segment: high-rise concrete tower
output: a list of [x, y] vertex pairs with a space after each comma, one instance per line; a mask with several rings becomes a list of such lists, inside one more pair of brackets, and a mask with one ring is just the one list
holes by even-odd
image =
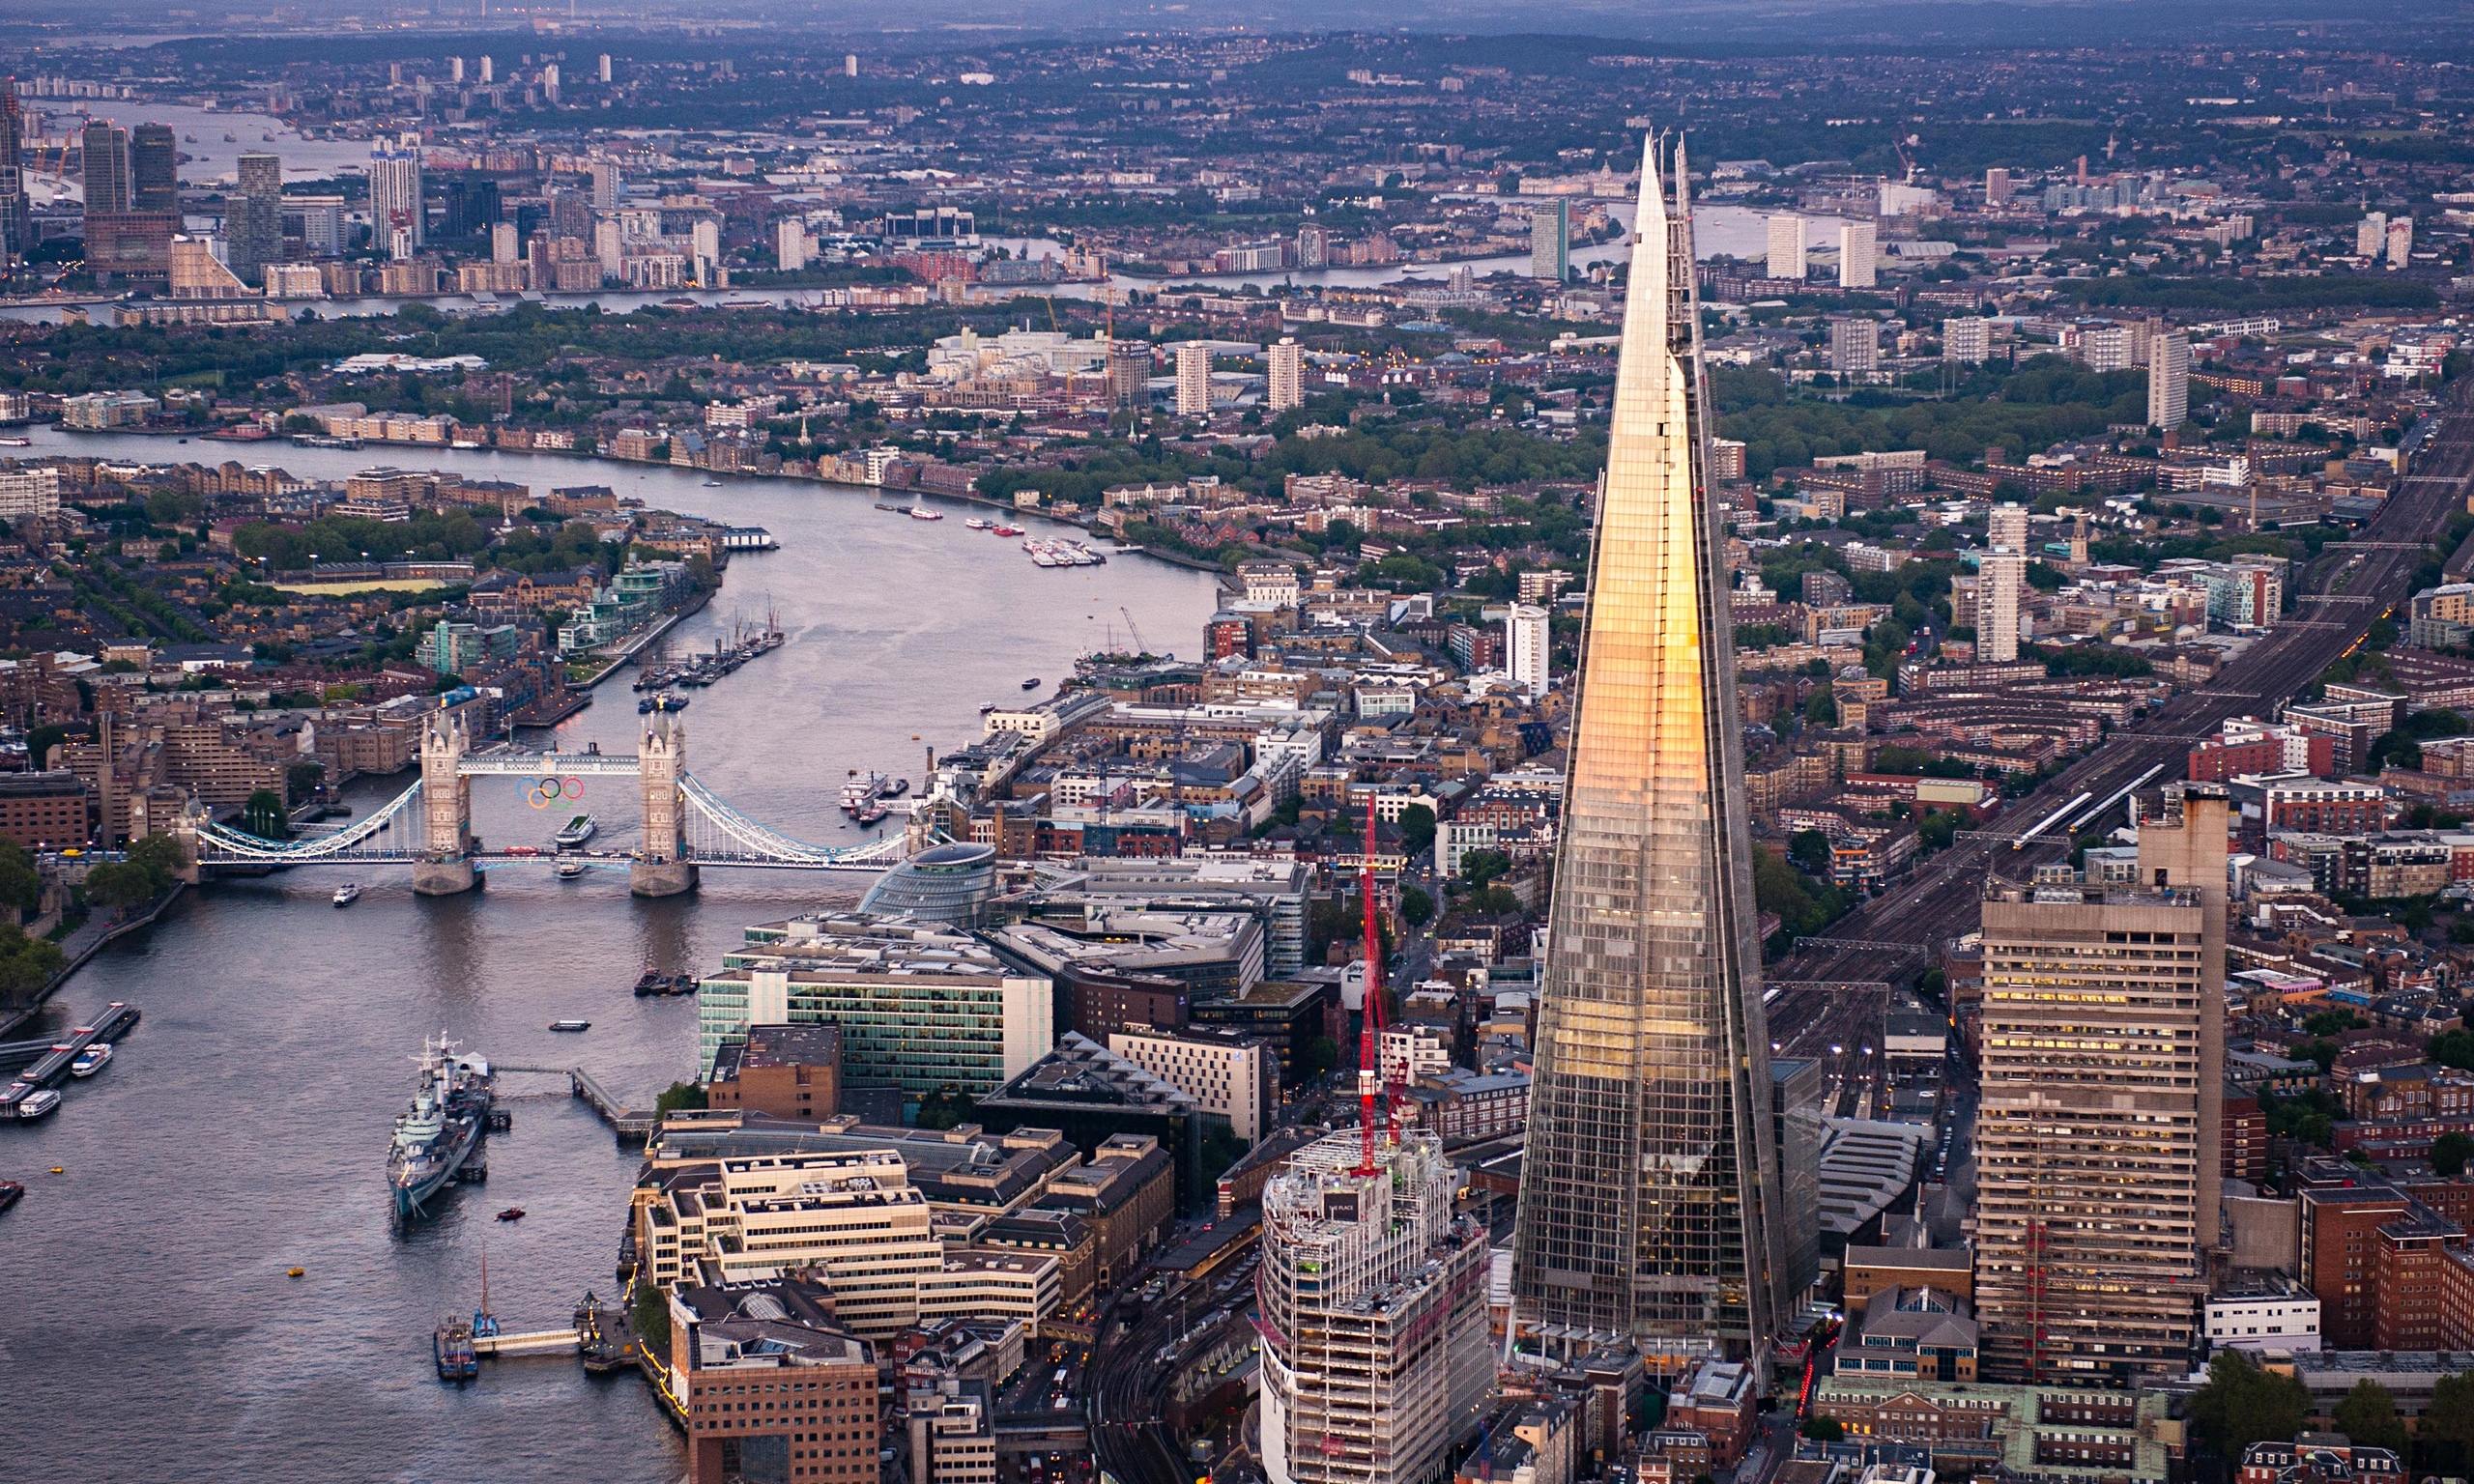
[[1771, 1079], [1761, 998], [1721, 523], [1711, 496], [1684, 152], [1653, 142], [1647, 152], [1597, 526], [1539, 1009], [1539, 1042], [1515, 1241], [1515, 1318], [1559, 1344], [1589, 1334], [1624, 1337], [1655, 1354], [1762, 1356], [1773, 1333], [1782, 1275], [1772, 1254], [1778, 1185], [1770, 1125]]

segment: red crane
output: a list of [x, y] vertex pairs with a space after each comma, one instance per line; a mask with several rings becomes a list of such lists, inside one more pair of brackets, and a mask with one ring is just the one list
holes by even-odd
[[1375, 871], [1377, 806], [1370, 790], [1367, 798], [1360, 882], [1363, 927], [1364, 995], [1361, 1021], [1359, 1083], [1362, 1131], [1362, 1159], [1357, 1174], [1369, 1175], [1376, 1173], [1376, 1100], [1379, 1083], [1385, 1106], [1383, 1117], [1392, 1144], [1398, 1144], [1398, 1092], [1395, 1082], [1381, 1075], [1379, 1048], [1383, 1020], [1383, 977], [1381, 941], [1377, 918]]

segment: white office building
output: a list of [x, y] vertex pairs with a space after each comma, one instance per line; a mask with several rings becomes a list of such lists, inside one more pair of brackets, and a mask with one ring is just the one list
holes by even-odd
[[1284, 337], [1270, 348], [1268, 355], [1267, 398], [1269, 408], [1276, 412], [1299, 407], [1304, 400], [1304, 371], [1303, 347], [1292, 337]]
[[1262, 1040], [1205, 1027], [1184, 1032], [1138, 1030], [1110, 1033], [1108, 1049], [1191, 1097], [1204, 1115], [1225, 1123], [1232, 1133], [1250, 1145], [1262, 1139], [1278, 1110], [1278, 1052]]
[[1868, 289], [1876, 286], [1878, 251], [1877, 227], [1872, 221], [1851, 221], [1842, 224], [1839, 271], [1839, 286], [1844, 289]]
[[1179, 345], [1175, 355], [1175, 409], [1178, 414], [1186, 416], [1205, 416], [1211, 411], [1211, 348], [1206, 342], [1194, 341]]
[[2186, 335], [2159, 335], [2150, 342], [2146, 412], [2147, 424], [2168, 432], [2187, 421], [2188, 386], [2191, 357], [2190, 345]]
[[1984, 663], [2006, 663], [2018, 660], [2021, 635], [2021, 602], [2025, 577], [2026, 558], [2020, 553], [1996, 551], [1981, 557], [1978, 564], [1979, 585], [1976, 658]]
[[1805, 275], [1806, 252], [1806, 221], [1798, 216], [1780, 214], [1767, 217], [1767, 273], [1769, 278], [1801, 280]]
[[1530, 604], [1512, 604], [1506, 614], [1506, 667], [1512, 683], [1533, 698], [1542, 697], [1550, 686], [1550, 628], [1547, 609]]
[[1990, 358], [1991, 341], [1991, 321], [1980, 316], [1944, 320], [1942, 327], [1942, 356], [1944, 360], [1969, 364], [1980, 364]]

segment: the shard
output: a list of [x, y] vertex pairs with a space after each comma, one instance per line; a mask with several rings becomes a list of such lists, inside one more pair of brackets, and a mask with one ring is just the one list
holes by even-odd
[[1535, 1078], [1515, 1232], [1515, 1319], [1552, 1352], [1615, 1341], [1680, 1361], [1700, 1354], [1761, 1357], [1775, 1330], [1777, 1176], [1721, 531], [1711, 499], [1686, 173], [1682, 146], [1653, 141], [1646, 151], [1605, 473], [1601, 489], [1539, 1007]]

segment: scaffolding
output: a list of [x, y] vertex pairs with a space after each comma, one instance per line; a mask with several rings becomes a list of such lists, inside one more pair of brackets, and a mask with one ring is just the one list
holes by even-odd
[[1414, 1128], [1384, 1145], [1371, 1170], [1365, 1169], [1361, 1129], [1338, 1132], [1299, 1151], [1264, 1191], [1264, 1256], [1257, 1277], [1264, 1369], [1264, 1459], [1273, 1484], [1420, 1484], [1446, 1470], [1453, 1445], [1476, 1426], [1495, 1371], [1487, 1334], [1484, 1285], [1487, 1256], [1482, 1227], [1453, 1213], [1456, 1175], [1434, 1133]]

